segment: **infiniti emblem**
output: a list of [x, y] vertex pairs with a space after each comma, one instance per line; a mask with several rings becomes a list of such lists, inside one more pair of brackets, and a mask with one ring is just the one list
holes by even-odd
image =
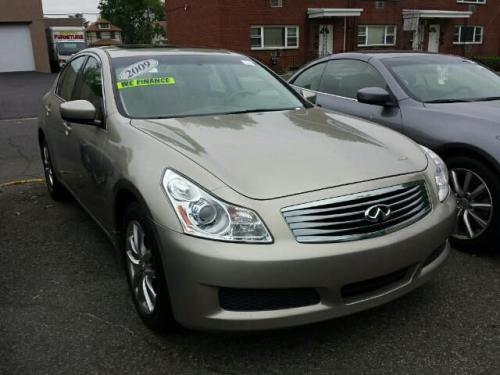
[[370, 207], [365, 211], [364, 215], [366, 220], [373, 223], [380, 223], [386, 221], [391, 215], [391, 210], [389, 206], [381, 204], [377, 205], [375, 205]]

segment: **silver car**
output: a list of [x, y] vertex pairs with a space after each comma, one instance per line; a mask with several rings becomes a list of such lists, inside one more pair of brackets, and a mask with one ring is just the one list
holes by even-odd
[[163, 331], [177, 322], [187, 327], [216, 330], [253, 330], [299, 325], [342, 316], [385, 303], [411, 291], [431, 278], [444, 262], [449, 252], [448, 237], [455, 226], [456, 202], [450, 194], [446, 166], [436, 154], [391, 130], [356, 118], [315, 108], [265, 67], [243, 55], [222, 51], [183, 49], [124, 49], [114, 48], [84, 50], [71, 59], [44, 100], [39, 127], [39, 138], [48, 189], [53, 199], [60, 199], [71, 193], [103, 229], [122, 254], [136, 310], [149, 328]]

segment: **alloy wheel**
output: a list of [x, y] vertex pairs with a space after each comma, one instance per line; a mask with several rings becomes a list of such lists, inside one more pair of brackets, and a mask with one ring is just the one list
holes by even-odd
[[141, 311], [146, 314], [152, 314], [156, 308], [157, 294], [158, 287], [156, 274], [152, 260], [152, 254], [151, 250], [147, 245], [147, 239], [144, 231], [140, 223], [133, 219], [127, 226], [126, 235], [126, 255], [127, 269], [134, 296]]
[[475, 239], [484, 233], [491, 223], [493, 216], [493, 201], [491, 192], [486, 183], [478, 174], [471, 170], [463, 168], [452, 168], [450, 171], [450, 182], [457, 201], [458, 211], [458, 218], [456, 228], [453, 237], [460, 240], [470, 240]]
[[42, 152], [43, 161], [44, 173], [47, 184], [50, 191], [54, 191], [54, 175], [51, 162], [50, 159], [49, 151], [47, 145], [43, 145]]

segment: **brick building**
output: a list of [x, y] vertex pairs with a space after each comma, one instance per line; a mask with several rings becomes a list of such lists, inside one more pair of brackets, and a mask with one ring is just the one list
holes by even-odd
[[285, 70], [299, 66], [319, 56], [346, 51], [374, 49], [410, 49], [475, 56], [500, 55], [500, 0], [387, 0], [383, 1], [361, 0], [168, 0], [166, 8], [170, 44], [231, 49], [250, 55], [279, 70]]

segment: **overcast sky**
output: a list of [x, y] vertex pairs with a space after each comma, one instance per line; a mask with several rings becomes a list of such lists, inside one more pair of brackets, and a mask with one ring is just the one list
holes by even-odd
[[83, 13], [85, 18], [90, 21], [95, 21], [97, 18], [97, 13], [100, 11], [96, 8], [100, 0], [42, 0], [43, 8], [44, 12], [47, 16], [52, 17], [50, 14], [59, 13], [67, 13], [72, 14], [79, 13]]

